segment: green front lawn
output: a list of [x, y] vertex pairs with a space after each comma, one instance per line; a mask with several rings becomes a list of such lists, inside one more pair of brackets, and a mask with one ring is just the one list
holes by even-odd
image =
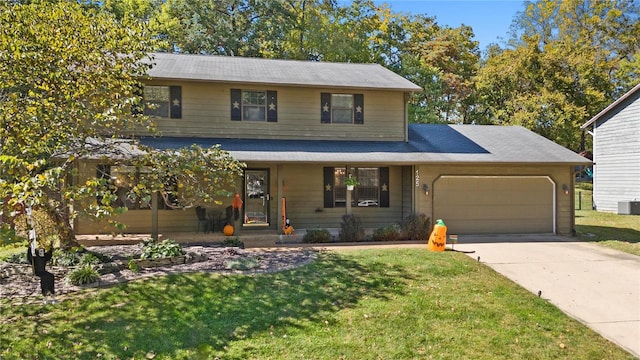
[[172, 275], [74, 294], [57, 305], [11, 305], [7, 299], [0, 300], [0, 359], [215, 359], [445, 359], [634, 359], [630, 355], [545, 301], [511, 282], [484, 265], [462, 254], [453, 252], [435, 253], [421, 249], [381, 250], [349, 250], [321, 253], [317, 261], [301, 268], [272, 274], [223, 276], [211, 274]]
[[592, 210], [592, 191], [591, 184], [587, 183], [579, 183], [576, 187], [576, 213], [575, 211], [577, 237], [583, 241], [594, 242], [618, 250], [637, 255], [640, 255], [640, 216], [636, 215], [620, 215], [613, 213], [600, 212]]

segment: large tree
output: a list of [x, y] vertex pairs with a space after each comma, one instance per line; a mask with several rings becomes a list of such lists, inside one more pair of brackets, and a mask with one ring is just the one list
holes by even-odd
[[0, 213], [5, 219], [17, 216], [15, 210], [29, 206], [39, 209], [56, 228], [55, 233], [65, 246], [74, 245], [75, 239], [71, 223], [80, 211], [98, 220], [126, 209], [116, 208], [112, 200], [117, 189], [95, 173], [85, 181], [77, 181], [77, 163], [85, 158], [102, 159], [114, 164], [138, 161], [154, 170], [129, 190], [134, 196], [149, 197], [152, 190], [167, 193], [181, 191], [161, 185], [169, 180], [188, 187], [189, 200], [175, 205], [190, 206], [198, 189], [209, 189], [198, 184], [191, 190], [191, 181], [179, 178], [194, 173], [202, 174], [203, 165], [215, 165], [209, 176], [211, 183], [228, 184], [242, 167], [218, 148], [207, 151], [189, 149], [175, 151], [181, 166], [168, 171], [164, 166], [168, 161], [150, 150], [136, 147], [134, 143], [123, 140], [129, 129], [152, 129], [149, 119], [135, 114], [140, 101], [139, 88], [149, 66], [148, 52], [153, 45], [143, 25], [126, 17], [118, 20], [111, 15], [72, 1], [31, 1], [25, 3], [0, 1]]
[[475, 93], [473, 78], [476, 74], [480, 56], [477, 42], [472, 40], [474, 34], [471, 28], [463, 25], [457, 28], [444, 27], [440, 26], [431, 18], [419, 16], [406, 20], [412, 26], [405, 26], [412, 31], [405, 36], [409, 39], [403, 47], [402, 60], [402, 74], [425, 89], [412, 98], [410, 111], [413, 116], [412, 121], [426, 123], [474, 123], [472, 107]]
[[636, 37], [640, 30], [640, 6], [628, 0], [569, 0], [560, 2], [548, 0], [541, 0], [536, 2], [528, 3], [526, 9], [514, 20], [513, 35], [508, 49], [493, 49], [481, 70], [477, 80], [479, 95], [487, 106], [487, 114], [495, 123], [522, 125], [574, 151], [584, 150], [587, 144], [579, 126], [601, 110], [614, 99], [638, 82], [640, 46]]
[[265, 48], [270, 49], [278, 49], [282, 37], [286, 33], [291, 22], [290, 15], [286, 8], [286, 3], [281, 1], [243, 0], [221, 0], [217, 1], [199, 0], [167, 0], [161, 5], [159, 13], [150, 21], [156, 28], [160, 37], [166, 40], [164, 48], [169, 51], [176, 51], [186, 53], [254, 57], [260, 57]]

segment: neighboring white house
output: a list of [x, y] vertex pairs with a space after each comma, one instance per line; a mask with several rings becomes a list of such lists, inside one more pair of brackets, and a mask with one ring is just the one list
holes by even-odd
[[640, 83], [583, 125], [581, 129], [592, 129], [594, 170], [593, 183], [593, 196], [594, 208], [599, 211], [629, 213], [629, 209], [634, 213], [639, 210], [640, 204]]

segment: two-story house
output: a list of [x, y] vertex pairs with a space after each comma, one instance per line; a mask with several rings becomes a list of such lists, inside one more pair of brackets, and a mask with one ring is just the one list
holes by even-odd
[[[140, 137], [141, 143], [160, 149], [185, 147], [194, 143], [206, 146], [217, 144], [248, 165], [235, 190], [244, 202], [242, 213], [242, 230], [263, 229], [280, 230], [284, 197], [286, 201], [286, 214], [296, 229], [339, 228], [344, 213], [359, 216], [365, 228], [372, 229], [401, 221], [410, 214], [424, 214], [432, 219], [443, 219], [452, 234], [501, 233], [545, 233], [572, 234], [574, 227], [573, 204], [574, 166], [589, 164], [588, 160], [521, 127], [408, 124], [407, 104], [411, 94], [421, 88], [378, 64], [333, 63], [157, 53], [144, 90], [145, 103], [152, 104], [144, 112], [154, 116], [162, 137]], [[195, 231], [197, 220], [193, 211], [160, 210], [158, 224], [160, 232]], [[151, 209], [137, 204], [119, 220], [128, 225], [127, 232], [150, 232]], [[80, 235], [112, 231], [102, 226], [80, 221], [75, 228]], [[106, 171], [112, 174], [123, 169], [105, 169], [105, 164], [84, 164], [85, 172]], [[346, 189], [344, 178], [355, 175], [359, 183], [352, 192]]]

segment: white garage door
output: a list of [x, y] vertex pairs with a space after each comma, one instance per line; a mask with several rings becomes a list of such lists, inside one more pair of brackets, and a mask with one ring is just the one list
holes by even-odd
[[441, 176], [434, 184], [433, 194], [434, 198], [434, 219], [442, 219], [447, 226], [450, 234], [554, 233], [554, 217], [554, 185], [548, 177], [520, 177], [498, 176], [494, 177], [484, 176]]

